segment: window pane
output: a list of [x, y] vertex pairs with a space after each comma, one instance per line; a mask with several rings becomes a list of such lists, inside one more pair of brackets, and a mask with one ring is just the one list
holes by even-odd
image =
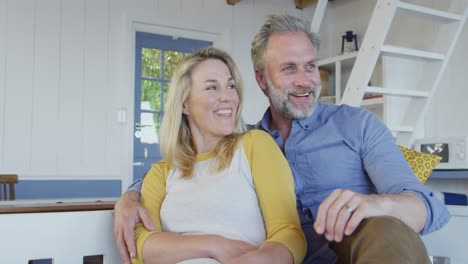
[[173, 73], [178, 64], [181, 60], [183, 58], [183, 54], [182, 52], [170, 51], [165, 51], [164, 54], [164, 78], [167, 79], [171, 79]]
[[150, 144], [159, 143], [159, 135], [158, 137], [161, 121], [160, 114], [156, 113], [141, 113], [140, 116], [141, 131], [141, 135], [140, 142]]
[[143, 80], [141, 85], [142, 89], [141, 96], [141, 109], [146, 110], [160, 110], [161, 108], [161, 83], [159, 82], [147, 80]]
[[142, 48], [142, 75], [143, 77], [147, 77], [160, 78], [161, 76], [160, 72], [161, 72], [161, 49]]

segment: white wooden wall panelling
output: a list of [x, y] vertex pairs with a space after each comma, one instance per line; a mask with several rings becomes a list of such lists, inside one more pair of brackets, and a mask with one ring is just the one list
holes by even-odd
[[[156, 14], [153, 19], [157, 21], [159, 25], [171, 25], [175, 27], [182, 27], [182, 24], [179, 19], [183, 20], [180, 8], [180, 0], [167, 1], [163, 0], [156, 0], [156, 10], [151, 14]], [[144, 17], [143, 15], [138, 17]]]
[[0, 37], [0, 55], [0, 170], [4, 165], [4, 134], [5, 108], [6, 82], [6, 55], [7, 31], [7, 0], [0, 0]]
[[[125, 60], [126, 55], [129, 51], [126, 46], [129, 41], [125, 41], [125, 30], [127, 21], [124, 18], [124, 5], [123, 0], [109, 1], [109, 42], [108, 46], [109, 74], [109, 88], [111, 91], [107, 99], [111, 101], [112, 111], [110, 115], [109, 129], [106, 139], [108, 143], [107, 151], [112, 154], [106, 156], [106, 162], [107, 166], [122, 173], [118, 175], [122, 179], [131, 175], [131, 173], [126, 171], [126, 167], [131, 167], [131, 157], [132, 153], [131, 146], [132, 132], [131, 130], [133, 118], [129, 112], [132, 104], [128, 104], [128, 98], [133, 98], [133, 84], [129, 77], [127, 80], [126, 76], [133, 76], [133, 74], [128, 72], [128, 66]], [[127, 115], [127, 120], [123, 123], [116, 123], [116, 112], [120, 110], [125, 111]], [[126, 190], [126, 185], [122, 184], [122, 189]]]
[[112, 92], [108, 86], [108, 33], [108, 0], [94, 1], [87, 0], [85, 10], [85, 38], [84, 42], [85, 57], [84, 61], [83, 110], [83, 120], [84, 120], [82, 136], [83, 146], [83, 166], [89, 170], [98, 171], [105, 170], [106, 163], [105, 162], [107, 153], [106, 148], [106, 139], [108, 118], [111, 107], [107, 96]]
[[30, 161], [28, 153], [30, 153], [31, 147], [30, 143], [32, 110], [33, 87], [34, 43], [34, 2], [29, 0], [20, 0], [18, 1], [7, 1], [7, 9], [9, 13], [15, 15], [7, 15], [7, 34], [8, 36], [6, 46], [7, 53], [6, 58], [7, 64], [5, 80], [5, 90], [4, 151], [6, 154], [4, 158], [4, 163], [7, 170], [25, 169], [30, 166]]
[[[118, 144], [121, 144], [121, 151], [119, 167], [122, 175], [122, 192], [126, 191], [128, 186], [133, 182], [133, 135], [134, 113], [134, 94], [135, 50], [135, 33], [134, 24], [136, 21], [151, 24], [151, 20], [147, 21], [150, 17], [149, 13], [153, 13], [153, 17], [158, 17], [157, 9], [158, 1], [141, 1], [135, 2], [127, 0], [120, 0], [111, 4], [111, 13], [112, 21], [121, 21], [117, 25], [121, 28], [113, 26], [112, 29], [117, 33], [111, 39], [115, 38], [116, 42], [121, 44], [120, 51], [115, 54], [120, 54], [120, 67], [113, 70], [120, 73], [117, 78], [121, 78], [119, 83], [113, 78], [113, 82], [121, 87], [121, 91], [120, 96], [115, 98], [119, 105], [123, 105], [126, 110], [128, 119], [127, 124], [124, 125], [120, 135], [121, 137]], [[112, 60], [115, 57], [111, 56]]]
[[[204, 15], [208, 13], [210, 13], [209, 12], [211, 8], [209, 5], [205, 6], [205, 1], [203, 0], [197, 0], [187, 1], [179, 0], [178, 3], [178, 8], [181, 16], [180, 19], [186, 24], [191, 22], [191, 24], [206, 23], [207, 19]], [[199, 16], [198, 18], [196, 15], [193, 14], [198, 14]]]
[[82, 0], [62, 0], [62, 17], [61, 40], [61, 52], [60, 50], [61, 61], [59, 107], [59, 132], [57, 144], [58, 148], [58, 170], [65, 171], [75, 168], [77, 170], [82, 167], [83, 161], [82, 157], [83, 153], [83, 139], [82, 135], [84, 122], [83, 117], [84, 89], [84, 64], [85, 56], [84, 52], [85, 28], [85, 2]]
[[156, 6], [156, 16], [151, 14], [152, 20], [158, 25], [169, 26], [179, 28], [188, 29], [196, 31], [215, 32], [225, 31], [231, 24], [231, 10], [235, 7], [227, 5], [224, 1], [210, 0], [194, 0], [190, 1], [184, 0], [176, 0], [172, 1], [158, 0]]
[[60, 64], [60, 24], [61, 20], [60, 13], [60, 0], [47, 0], [45, 1], [36, 2], [35, 8], [34, 49], [34, 77], [33, 82], [34, 96], [32, 116], [31, 151], [31, 170], [41, 172], [55, 171], [57, 167], [57, 157], [58, 115], [58, 104]]
[[[198, 25], [210, 25], [209, 21], [211, 20], [211, 22], [216, 21], [221, 24], [225, 23], [222, 18], [218, 17], [218, 15], [225, 13], [220, 9], [217, 16], [212, 13], [213, 9], [212, 5], [216, 1], [207, 1], [211, 3], [207, 3], [203, 0], [198, 0], [186, 1], [181, 0], [173, 2], [179, 2], [178, 8], [180, 13], [179, 22], [187, 27], [192, 28], [199, 28]], [[225, 4], [224, 1], [217, 1], [221, 4]], [[223, 18], [226, 19], [230, 19], [229, 15], [228, 17]], [[163, 9], [159, 12], [164, 11]], [[228, 8], [228, 5], [225, 6]]]

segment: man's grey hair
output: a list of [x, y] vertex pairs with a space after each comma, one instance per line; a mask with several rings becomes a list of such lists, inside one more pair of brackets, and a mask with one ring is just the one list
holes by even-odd
[[314, 33], [310, 31], [310, 23], [303, 19], [293, 16], [286, 14], [273, 14], [275, 15], [270, 15], [259, 31], [255, 36], [252, 42], [251, 49], [251, 56], [254, 68], [254, 69], [264, 71], [264, 57], [269, 37], [274, 33], [301, 32], [305, 33], [310, 40], [316, 51], [318, 52], [320, 41], [318, 34]]

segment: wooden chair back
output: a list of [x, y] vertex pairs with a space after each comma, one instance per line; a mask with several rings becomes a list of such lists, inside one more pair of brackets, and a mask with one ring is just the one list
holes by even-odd
[[13, 174], [0, 174], [0, 200], [15, 200], [15, 185], [18, 181], [18, 176]]

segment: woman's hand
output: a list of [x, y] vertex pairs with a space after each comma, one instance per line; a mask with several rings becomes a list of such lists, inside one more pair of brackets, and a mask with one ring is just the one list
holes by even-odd
[[216, 237], [213, 241], [212, 251], [211, 253], [211, 257], [222, 263], [226, 263], [230, 260], [241, 256], [249, 252], [253, 251], [258, 248], [246, 242], [238, 240], [234, 240], [230, 239], [220, 236], [216, 236]]
[[277, 242], [266, 242], [255, 250], [250, 251], [240, 256], [231, 259], [226, 262], [221, 262], [224, 264], [293, 264], [294, 260], [292, 255], [288, 248], [282, 244]]

